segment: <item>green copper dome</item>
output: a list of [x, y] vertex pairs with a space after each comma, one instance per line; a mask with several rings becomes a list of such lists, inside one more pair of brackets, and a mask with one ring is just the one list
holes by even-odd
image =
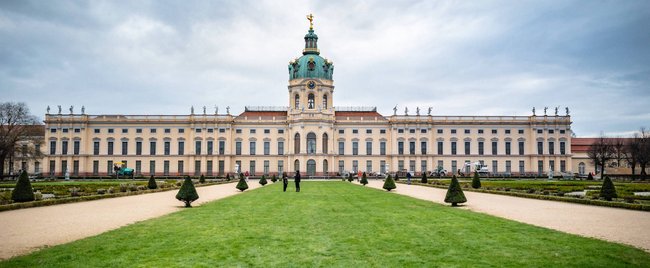
[[290, 62], [288, 67], [289, 71], [290, 79], [307, 78], [316, 78], [332, 80], [333, 68], [333, 63], [321, 57], [317, 46], [318, 37], [311, 28], [305, 36], [305, 48], [303, 51], [303, 56]]

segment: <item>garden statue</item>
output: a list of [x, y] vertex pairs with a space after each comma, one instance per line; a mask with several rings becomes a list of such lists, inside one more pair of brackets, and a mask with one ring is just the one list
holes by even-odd
[[408, 115], [408, 107], [405, 107], [405, 115]]
[[203, 113], [205, 116], [206, 112], [206, 106], [203, 106]]
[[416, 112], [417, 116], [420, 116], [420, 110], [419, 106], [417, 107], [416, 108]]
[[50, 112], [50, 106], [48, 105], [46, 109], [46, 114], [49, 114]]
[[58, 114], [61, 114], [62, 110], [61, 105], [58, 105]]
[[82, 105], [81, 112], [81, 114], [85, 114], [85, 106]]
[[230, 110], [229, 112], [230, 108], [231, 107], [227, 106], [226, 109], [228, 115], [230, 115]]
[[544, 115], [546, 116], [547, 115], [547, 111], [548, 107], [545, 107], [544, 110]]
[[535, 111], [535, 107], [533, 107], [532, 110], [533, 116], [536, 116]]
[[560, 107], [555, 107], [555, 116], [558, 116], [558, 108]]
[[395, 115], [396, 115], [397, 109], [397, 105], [393, 108], [394, 114]]

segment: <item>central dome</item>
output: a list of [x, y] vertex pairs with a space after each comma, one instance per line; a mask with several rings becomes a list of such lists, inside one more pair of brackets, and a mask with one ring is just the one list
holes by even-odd
[[302, 78], [315, 78], [332, 80], [333, 68], [333, 63], [330, 61], [321, 57], [317, 45], [318, 37], [314, 32], [312, 28], [308, 32], [305, 36], [305, 48], [303, 51], [303, 56], [290, 62], [288, 67], [290, 76], [290, 80]]

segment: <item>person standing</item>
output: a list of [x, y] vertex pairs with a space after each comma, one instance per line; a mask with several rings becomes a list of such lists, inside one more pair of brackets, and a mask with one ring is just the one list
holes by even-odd
[[283, 188], [283, 192], [287, 192], [286, 191], [288, 184], [288, 180], [286, 172], [283, 172], [282, 175]]
[[296, 170], [296, 173], [294, 178], [296, 190], [296, 192], [300, 192], [300, 186], [301, 176], [299, 170]]
[[411, 183], [411, 173], [407, 171], [407, 176], [406, 174], [407, 180], [407, 184], [410, 185]]

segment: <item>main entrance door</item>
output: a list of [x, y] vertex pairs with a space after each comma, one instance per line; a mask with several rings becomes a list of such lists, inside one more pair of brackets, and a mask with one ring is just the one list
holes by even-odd
[[316, 167], [316, 163], [315, 160], [311, 159], [307, 161], [307, 176], [315, 176]]

